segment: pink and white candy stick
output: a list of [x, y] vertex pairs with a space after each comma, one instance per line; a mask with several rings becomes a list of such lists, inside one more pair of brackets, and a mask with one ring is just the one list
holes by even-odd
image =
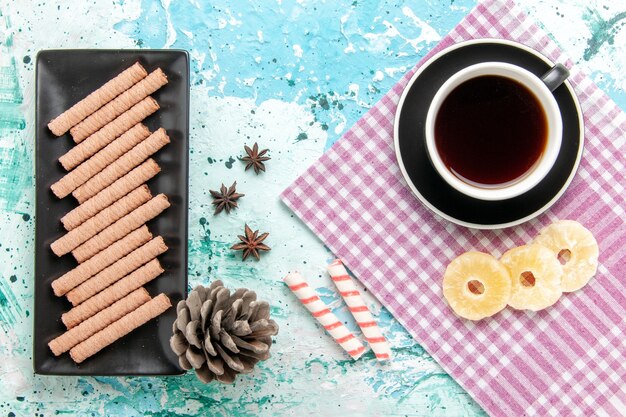
[[391, 356], [391, 351], [386, 339], [374, 319], [355, 284], [340, 260], [338, 258], [328, 266], [328, 271], [334, 283], [350, 310], [375, 354], [376, 358], [380, 361], [389, 360]]
[[331, 311], [328, 307], [308, 284], [299, 272], [291, 272], [283, 280], [297, 297], [301, 302], [318, 321], [339, 344], [353, 359], [359, 358], [364, 352], [365, 348], [361, 343]]

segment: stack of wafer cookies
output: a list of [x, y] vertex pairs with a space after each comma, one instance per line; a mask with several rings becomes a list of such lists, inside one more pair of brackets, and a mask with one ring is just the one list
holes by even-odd
[[171, 141], [163, 128], [152, 132], [141, 122], [159, 109], [159, 105], [150, 95], [168, 83], [166, 76], [159, 67], [149, 74], [140, 63], [135, 63], [49, 123], [48, 127], [57, 137], [69, 132], [76, 145], [58, 160], [68, 172], [51, 186], [52, 191], [59, 199], [71, 195], [80, 203], [60, 219], [66, 232], [50, 245], [53, 253], [59, 257], [71, 253], [79, 265], [53, 281], [52, 288], [56, 296], [67, 298], [74, 307], [60, 317], [67, 330], [47, 344], [56, 357], [68, 351], [75, 363], [80, 363], [138, 327], [161, 314], [172, 305], [164, 293], [152, 298], [143, 286], [165, 272], [157, 257], [168, 249], [162, 236], [153, 236], [146, 224], [171, 205], [164, 194], [153, 195], [145, 183], [160, 172], [160, 166], [150, 157]]

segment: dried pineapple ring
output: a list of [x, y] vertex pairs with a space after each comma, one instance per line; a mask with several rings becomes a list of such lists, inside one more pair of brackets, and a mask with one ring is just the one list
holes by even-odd
[[489, 254], [478, 252], [467, 252], [454, 259], [446, 269], [443, 280], [443, 294], [450, 306], [457, 315], [472, 320], [477, 320], [494, 315], [505, 307], [510, 299], [511, 289], [511, 282], [508, 270], [495, 258]]
[[539, 245], [525, 245], [508, 250], [499, 260], [508, 268], [511, 278], [511, 297], [508, 304], [515, 309], [538, 311], [554, 304], [560, 297], [562, 293], [561, 286], [561, 281], [563, 273], [563, 268], [551, 250]]
[[579, 223], [571, 220], [560, 220], [543, 229], [533, 242], [546, 247], [551, 250], [556, 258], [564, 260], [563, 267], [562, 292], [573, 292], [585, 286], [597, 271], [599, 251], [598, 245], [592, 233]]

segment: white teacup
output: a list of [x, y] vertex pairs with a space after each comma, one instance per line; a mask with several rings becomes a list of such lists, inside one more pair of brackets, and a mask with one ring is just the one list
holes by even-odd
[[[528, 191], [538, 184], [548, 173], [556, 161], [561, 145], [563, 127], [561, 116], [557, 102], [552, 93], [569, 75], [568, 70], [559, 63], [540, 78], [527, 70], [515, 65], [499, 62], [484, 62], [467, 67], [452, 75], [440, 88], [435, 95], [428, 110], [425, 127], [426, 147], [430, 159], [437, 172], [449, 185], [465, 195], [482, 200], [504, 200], [518, 196]], [[448, 95], [457, 87], [468, 80], [485, 75], [491, 75], [509, 78], [521, 84], [534, 94], [543, 110], [547, 123], [547, 133], [544, 150], [530, 170], [515, 180], [499, 186], [484, 187], [464, 181], [451, 172], [442, 160], [437, 149], [435, 138], [435, 124], [436, 118], [442, 104]]]

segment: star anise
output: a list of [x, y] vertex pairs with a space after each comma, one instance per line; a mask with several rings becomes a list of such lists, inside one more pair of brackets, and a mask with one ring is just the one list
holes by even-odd
[[243, 250], [243, 256], [242, 260], [245, 260], [251, 253], [258, 261], [260, 258], [260, 251], [271, 251], [270, 247], [263, 243], [262, 243], [269, 235], [269, 233], [265, 233], [258, 235], [258, 230], [253, 232], [246, 223], [245, 228], [245, 236], [239, 235], [238, 237], [241, 242], [232, 246], [231, 249], [236, 250]]
[[212, 204], [216, 205], [214, 215], [216, 215], [223, 210], [230, 214], [230, 210], [238, 207], [236, 200], [245, 195], [236, 192], [236, 180], [228, 190], [222, 182], [222, 184], [219, 192], [213, 190], [209, 190], [214, 200]]
[[257, 175], [261, 171], [265, 171], [265, 167], [264, 162], [270, 160], [271, 158], [264, 155], [268, 152], [268, 149], [265, 149], [259, 152], [259, 148], [257, 143], [255, 142], [251, 150], [250, 146], [245, 145], [244, 148], [247, 154], [247, 156], [242, 157], [241, 160], [247, 163], [245, 170], [247, 170], [252, 167]]

